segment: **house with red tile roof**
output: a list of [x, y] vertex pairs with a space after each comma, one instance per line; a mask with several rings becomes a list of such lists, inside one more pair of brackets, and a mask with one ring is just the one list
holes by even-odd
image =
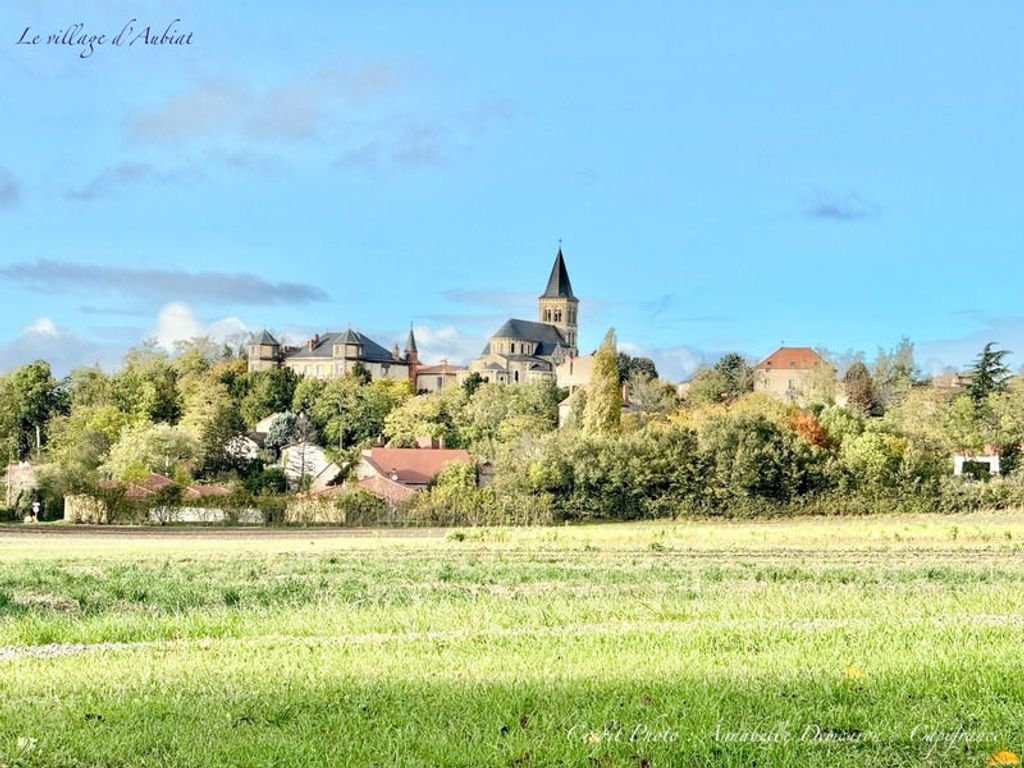
[[799, 404], [805, 402], [809, 387], [814, 376], [831, 369], [829, 363], [810, 347], [781, 347], [755, 366], [755, 391], [763, 393], [785, 402], [790, 402]]
[[447, 466], [453, 463], [473, 464], [472, 459], [467, 451], [459, 449], [429, 448], [375, 448], [362, 451], [362, 457], [355, 471], [358, 484], [367, 491], [392, 504], [399, 499], [426, 488], [433, 479]]
[[466, 366], [450, 364], [447, 359], [442, 359], [439, 365], [424, 366], [418, 367], [415, 374], [416, 378], [415, 387], [417, 393], [430, 393], [453, 387], [458, 386], [461, 378], [467, 370]]

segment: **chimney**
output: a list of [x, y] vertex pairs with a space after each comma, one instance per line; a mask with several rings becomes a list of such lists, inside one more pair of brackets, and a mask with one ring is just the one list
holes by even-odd
[[440, 364], [443, 366], [447, 367], [448, 365], [448, 360], [447, 358], [443, 358]]
[[400, 359], [399, 352], [399, 347], [397, 343], [394, 343], [391, 351], [393, 360], [397, 361]]

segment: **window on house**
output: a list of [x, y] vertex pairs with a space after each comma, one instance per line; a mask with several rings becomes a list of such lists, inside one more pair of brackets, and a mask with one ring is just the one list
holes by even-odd
[[788, 389], [791, 390], [795, 390], [796, 388], [796, 381], [793, 379], [789, 379], [788, 384]]
[[518, 370], [514, 372], [514, 381], [518, 383], [519, 379], [519, 372]]
[[443, 377], [438, 376], [440, 377], [436, 377], [436, 389], [440, 390], [441, 389], [443, 388]]

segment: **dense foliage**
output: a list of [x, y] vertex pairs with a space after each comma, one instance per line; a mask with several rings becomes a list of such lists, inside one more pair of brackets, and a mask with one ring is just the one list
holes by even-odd
[[[686, 400], [657, 378], [650, 362], [618, 353], [610, 330], [597, 353], [590, 386], [571, 395], [548, 381], [507, 387], [471, 379], [469, 384], [415, 397], [409, 382], [350, 375], [327, 381], [297, 377], [290, 370], [248, 372], [245, 360], [200, 338], [170, 355], [151, 345], [131, 351], [118, 372], [83, 367], [58, 381], [44, 362], [34, 362], [0, 378], [0, 439], [11, 460], [36, 460], [46, 514], [56, 516], [65, 493], [100, 493], [109, 480], [134, 482], [154, 471], [171, 476], [182, 487], [197, 481], [222, 483], [232, 489], [231, 502], [279, 511], [287, 485], [277, 461], [285, 445], [318, 441], [340, 466], [351, 467], [361, 449], [376, 445], [413, 447], [424, 437], [470, 452], [479, 468], [445, 471], [426, 492], [402, 503], [406, 519], [427, 522], [531, 522], [676, 516], [777, 514], [792, 511], [838, 513], [1012, 506], [1024, 502], [1024, 482], [1015, 470], [1024, 436], [1024, 383], [1006, 373], [1003, 352], [986, 345], [963, 389], [927, 387], [915, 370], [910, 342], [880, 356], [871, 367], [854, 358], [832, 387], [821, 386], [802, 408], [753, 392], [753, 370], [739, 355], [729, 355], [697, 375]], [[978, 482], [950, 477], [953, 453], [999, 452], [1004, 476]], [[262, 448], [248, 455], [232, 449], [238, 440], [264, 419]], [[23, 495], [12, 502], [23, 510], [36, 496]]]

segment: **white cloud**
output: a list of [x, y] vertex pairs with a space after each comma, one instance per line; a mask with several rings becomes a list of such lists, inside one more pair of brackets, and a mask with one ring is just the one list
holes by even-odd
[[32, 323], [24, 328], [23, 331], [26, 334], [32, 334], [55, 337], [59, 335], [58, 327], [49, 317], [41, 316]]
[[419, 352], [419, 359], [426, 364], [434, 364], [445, 358], [452, 363], [467, 363], [479, 354], [485, 343], [485, 339], [480, 336], [465, 333], [450, 325], [435, 329], [425, 326], [413, 326]]
[[925, 372], [933, 375], [945, 372], [949, 368], [959, 369], [969, 364], [988, 342], [996, 342], [997, 348], [1010, 350], [1011, 354], [1007, 359], [1007, 363], [1013, 368], [1019, 367], [1024, 351], [1024, 316], [995, 316], [980, 319], [978, 328], [961, 336], [953, 338], [926, 340], [915, 344], [915, 358], [918, 364]]
[[0, 372], [4, 372], [21, 365], [37, 360], [44, 360], [49, 362], [56, 376], [63, 376], [78, 365], [99, 365], [110, 370], [117, 366], [125, 350], [124, 346], [96, 341], [83, 337], [71, 330], [57, 326], [52, 320], [46, 317], [40, 317], [22, 330], [21, 334], [0, 346]]
[[663, 347], [651, 347], [628, 341], [618, 341], [618, 349], [630, 355], [649, 357], [655, 362], [660, 378], [667, 381], [682, 381], [690, 378], [700, 366], [714, 362], [722, 354], [684, 345], [678, 345]]
[[222, 341], [230, 336], [251, 331], [238, 316], [228, 316], [209, 322], [200, 319], [188, 305], [182, 302], [172, 302], [163, 306], [158, 313], [156, 329], [149, 335], [155, 339], [158, 345], [169, 351], [173, 351], [177, 342], [207, 336], [217, 341]]

